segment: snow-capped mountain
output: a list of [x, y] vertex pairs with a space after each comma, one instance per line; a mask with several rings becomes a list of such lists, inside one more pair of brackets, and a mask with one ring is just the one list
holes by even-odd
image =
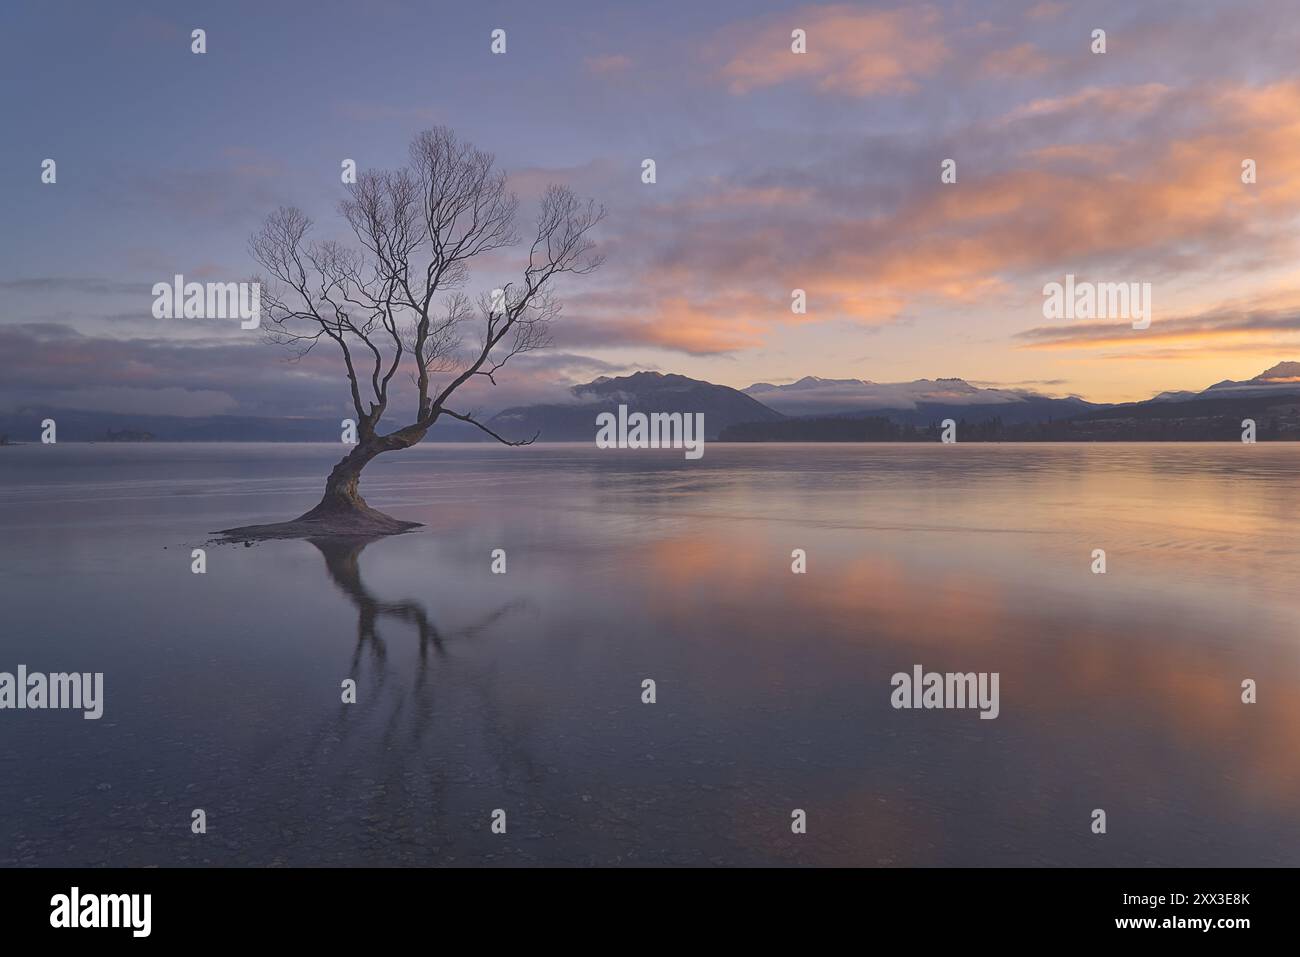
[[1300, 361], [1282, 361], [1249, 380], [1223, 380], [1201, 391], [1169, 391], [1158, 394], [1150, 401], [1159, 402], [1184, 401], [1208, 398], [1261, 397], [1300, 392]]
[[959, 378], [920, 379], [901, 383], [880, 383], [857, 379], [830, 379], [808, 376], [787, 385], [757, 383], [741, 391], [783, 414], [791, 416], [833, 415], [882, 410], [916, 410], [924, 406], [1014, 405], [1040, 401], [1058, 402], [1085, 408], [1087, 403], [1079, 399], [1054, 399], [1028, 391], [977, 387]]

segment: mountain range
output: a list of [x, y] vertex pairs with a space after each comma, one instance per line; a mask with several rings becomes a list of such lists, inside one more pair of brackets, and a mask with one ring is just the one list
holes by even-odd
[[1142, 402], [1111, 404], [1092, 403], [1077, 397], [1051, 398], [1030, 391], [978, 388], [960, 379], [937, 379], [885, 385], [859, 380], [802, 379], [784, 387], [761, 383], [744, 390], [787, 414], [787, 418], [776, 424], [743, 423], [724, 430], [720, 438], [729, 441], [932, 441], [938, 436], [937, 424], [948, 417], [959, 423], [958, 434], [964, 441], [1204, 441], [1241, 440], [1243, 418], [1255, 420], [1259, 440], [1300, 440], [1300, 362], [1282, 362], [1246, 381], [1223, 380], [1201, 391], [1165, 392]]
[[[1075, 396], [1053, 397], [1027, 390], [977, 387], [959, 378], [920, 379], [899, 384], [808, 376], [786, 384], [757, 383], [741, 390], [679, 375], [645, 371], [619, 377], [602, 377], [570, 389], [571, 400], [503, 409], [487, 422], [493, 430], [512, 440], [538, 436], [539, 441], [592, 441], [596, 415], [625, 404], [630, 412], [703, 412], [706, 440], [765, 441], [848, 441], [929, 439], [935, 425], [948, 417], [965, 425], [964, 438], [1013, 441], [1058, 440], [1075, 441], [1239, 438], [1241, 417], [1257, 419], [1261, 438], [1300, 438], [1300, 362], [1285, 360], [1246, 381], [1221, 380], [1199, 392], [1164, 392], [1140, 403], [1096, 404]], [[121, 441], [147, 437], [161, 441], [337, 441], [338, 419], [219, 416], [189, 417], [28, 408], [0, 414], [0, 435], [15, 441], [38, 441], [42, 417], [57, 418], [60, 439], [71, 441]], [[492, 441], [471, 425], [448, 420], [429, 433], [433, 441]]]
[[1284, 360], [1250, 380], [1239, 381], [1225, 380], [1216, 383], [1199, 393], [1183, 391], [1162, 392], [1151, 401], [1183, 401], [1208, 397], [1228, 397], [1268, 396], [1291, 390], [1300, 390], [1300, 362]]
[[880, 383], [858, 379], [829, 379], [807, 376], [787, 385], [754, 384], [742, 391], [785, 415], [815, 415], [836, 414], [858, 410], [897, 410], [914, 408], [919, 404], [972, 405], [1018, 403], [1042, 397], [1028, 391], [976, 387], [959, 378], [922, 379], [900, 383]]
[[949, 418], [984, 418], [995, 412], [1008, 422], [1027, 422], [1071, 416], [1098, 406], [1077, 397], [1055, 398], [1030, 391], [977, 387], [959, 378], [922, 379], [901, 383], [879, 383], [856, 379], [827, 379], [809, 376], [787, 385], [755, 384], [742, 391], [787, 417], [853, 416], [867, 414], [883, 414], [895, 422], [918, 425]]
[[738, 390], [678, 375], [653, 372], [638, 372], [631, 375], [613, 378], [603, 376], [572, 389], [573, 402], [516, 407], [503, 410], [490, 420], [488, 426], [507, 438], [524, 439], [537, 434], [544, 441], [590, 441], [595, 436], [595, 416], [604, 411], [616, 412], [619, 405], [626, 405], [629, 412], [704, 413], [705, 440], [715, 440], [725, 428], [739, 423], [776, 421], [784, 417], [780, 413]]

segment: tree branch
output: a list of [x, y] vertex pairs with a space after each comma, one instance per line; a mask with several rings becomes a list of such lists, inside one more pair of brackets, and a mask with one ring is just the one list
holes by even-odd
[[[560, 313], [551, 288], [556, 276], [586, 274], [601, 263], [589, 234], [604, 216], [604, 209], [578, 198], [566, 187], [551, 185], [544, 194], [520, 283], [506, 283], [504, 301], [479, 300], [482, 341], [463, 349], [461, 334], [474, 313], [471, 299], [458, 290], [468, 281], [470, 261], [520, 242], [514, 226], [519, 203], [491, 154], [475, 149], [445, 127], [419, 133], [411, 143], [407, 168], [360, 173], [339, 208], [359, 245], [309, 241], [312, 221], [296, 208], [280, 207], [250, 240], [252, 254], [270, 276], [262, 295], [268, 337], [305, 355], [326, 336], [341, 350], [362, 441], [395, 449], [419, 442], [457, 388], [481, 375], [495, 385], [495, 375], [511, 357], [549, 345], [549, 322]], [[389, 386], [400, 369], [414, 386], [416, 404], [413, 422], [384, 435], [377, 428], [389, 405]], [[470, 416], [447, 412], [511, 446], [531, 443], [506, 441]], [[445, 309], [433, 305], [438, 293], [447, 293]]]
[[461, 421], [474, 425], [503, 444], [509, 446], [523, 446], [533, 444], [540, 435], [540, 431], [535, 433], [533, 437], [525, 440], [511, 441], [504, 438], [469, 415], [463, 415], [448, 409], [443, 408], [441, 412]]

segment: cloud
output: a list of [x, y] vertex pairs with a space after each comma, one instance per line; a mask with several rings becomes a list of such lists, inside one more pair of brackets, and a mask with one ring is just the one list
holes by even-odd
[[623, 72], [629, 69], [632, 65], [632, 61], [629, 56], [622, 54], [601, 54], [585, 58], [584, 63], [588, 71], [597, 75], [605, 75]]
[[1059, 2], [1051, 2], [1051, 0], [1044, 0], [1027, 9], [1026, 16], [1032, 20], [1052, 20], [1068, 9], [1067, 4]]
[[[1130, 323], [1100, 322], [1072, 322], [1067, 325], [1041, 326], [1025, 330], [1016, 335], [1023, 348], [1053, 350], [1121, 347], [1135, 350], [1124, 357], [1159, 354], [1163, 357], [1201, 358], [1227, 351], [1261, 351], [1269, 354], [1296, 348], [1300, 334], [1300, 307], [1293, 305], [1285, 308], [1255, 309], [1228, 306], [1190, 315], [1154, 320], [1148, 329], [1133, 330]], [[1179, 347], [1176, 353], [1169, 346]], [[1160, 348], [1145, 349], [1148, 345]]]
[[982, 380], [970, 379], [968, 383], [975, 386], [989, 388], [1007, 388], [1037, 386], [1057, 386], [1069, 384], [1071, 380], [1063, 379], [1034, 379], [1011, 381]]
[[588, 382], [602, 375], [619, 375], [649, 367], [643, 364], [632, 367], [579, 354], [552, 350], [524, 354], [510, 360], [508, 375], [498, 376], [496, 385], [483, 378], [476, 379], [458, 390], [449, 407], [463, 414], [478, 414], [489, 416], [508, 407], [535, 404], [563, 404], [575, 401], [570, 389], [574, 385]]
[[[211, 342], [151, 339], [109, 339], [87, 335], [57, 323], [25, 323], [0, 327], [0, 409], [34, 405], [138, 414], [147, 413], [187, 416], [226, 414], [269, 416], [346, 415], [352, 413], [341, 357], [329, 349], [317, 349], [299, 361], [289, 361], [288, 353], [251, 333], [238, 333], [239, 341]], [[552, 350], [513, 357], [496, 387], [484, 379], [459, 390], [452, 408], [495, 412], [507, 406], [542, 401], [567, 401], [569, 386], [602, 375], [629, 371], [625, 366], [570, 352]], [[408, 382], [396, 382], [386, 422], [396, 424], [414, 408], [414, 393]]]
[[1158, 83], [1149, 83], [1136, 86], [1086, 87], [1075, 92], [1054, 97], [1037, 98], [1010, 111], [1000, 121], [1003, 126], [1029, 119], [1084, 112], [1110, 116], [1119, 113], [1150, 113], [1172, 91], [1168, 86]]
[[41, 390], [38, 404], [33, 394], [25, 394], [20, 398], [9, 393], [6, 388], [0, 386], [0, 404], [6, 400], [16, 408], [35, 404], [50, 409], [90, 410], [133, 415], [162, 415], [188, 417], [230, 414], [238, 410], [239, 401], [228, 393], [173, 387], [161, 388], [97, 387]]
[[235, 410], [264, 413], [287, 414], [318, 405], [329, 396], [346, 397], [342, 378], [314, 360], [286, 374], [282, 352], [249, 335], [239, 344], [216, 345], [154, 339], [111, 339], [89, 336], [59, 324], [30, 323], [0, 327], [0, 382], [4, 398], [11, 403], [36, 402], [109, 411], [145, 412], [149, 395], [153, 395], [153, 411], [162, 414], [205, 414]]
[[[782, 175], [737, 173], [697, 178], [615, 224], [609, 260], [638, 279], [637, 313], [645, 302], [664, 316], [662, 342], [690, 351], [734, 350], [762, 340], [776, 324], [809, 321], [789, 314], [789, 290], [802, 287], [819, 307], [816, 317], [878, 326], [930, 305], [988, 303], [1038, 292], [1046, 279], [1072, 272], [1107, 281], [1191, 280], [1211, 289], [1227, 279], [1283, 266], [1295, 256], [1294, 223], [1300, 215], [1300, 82], [1254, 86], [1224, 86], [1177, 91], [1149, 83], [1130, 88], [1089, 89], [1010, 112], [1021, 131], [1009, 136], [1002, 125], [971, 130], [956, 186], [938, 183], [938, 151], [930, 149], [928, 167], [896, 159], [910, 174], [888, 189], [855, 179], [838, 150], [804, 158], [800, 166]], [[1133, 117], [1120, 139], [1087, 163], [1088, 143], [1060, 144], [1056, 122], [1065, 117], [1081, 135], [1114, 118], [1117, 103]], [[1240, 162], [1247, 149], [1267, 172], [1254, 187], [1240, 183]]]
[[[711, 56], [724, 61], [717, 74], [732, 94], [744, 94], [754, 90], [792, 82], [804, 82], [820, 92], [860, 97], [912, 91], [917, 88], [917, 79], [936, 68], [949, 53], [939, 30], [941, 18], [934, 9], [909, 7], [893, 11], [864, 10], [847, 5], [805, 7], [725, 29], [711, 43]], [[795, 28], [807, 31], [807, 53], [797, 54], [791, 51], [791, 34]]]
[[721, 291], [714, 296], [689, 297], [664, 277], [646, 281], [642, 296], [634, 301], [624, 294], [578, 294], [572, 297], [572, 309], [552, 327], [553, 339], [558, 346], [573, 348], [611, 348], [637, 346], [663, 349], [699, 356], [724, 354], [762, 344], [763, 314], [778, 314], [784, 306], [741, 291]]
[[995, 51], [985, 56], [981, 62], [981, 69], [986, 74], [999, 77], [1016, 76], [1032, 76], [1045, 72], [1053, 61], [1030, 43], [1024, 43], [1009, 49]]
[[[555, 327], [556, 343], [570, 349], [663, 349], [693, 356], [732, 355], [764, 346], [775, 329], [802, 323], [846, 322], [871, 330], [943, 309], [986, 309], [1036, 298], [1044, 282], [1070, 271], [1104, 281], [1179, 281], [1192, 293], [1283, 265], [1295, 256], [1294, 224], [1300, 209], [1300, 82], [1254, 86], [1217, 83], [1181, 88], [1155, 83], [1083, 89], [1029, 100], [955, 132], [952, 144], [921, 142], [907, 132], [856, 138], [840, 135], [733, 143], [722, 166], [714, 144], [701, 144], [688, 155], [666, 155], [660, 165], [675, 174], [652, 189], [628, 190], [618, 164], [594, 161], [580, 171], [524, 171], [536, 181], [565, 179], [617, 200], [600, 238], [608, 262], [597, 278], [565, 295], [570, 313]], [[1249, 188], [1240, 183], [1240, 160], [1246, 148], [1260, 162], [1261, 182]], [[937, 156], [959, 155], [959, 184], [939, 184]], [[799, 287], [809, 294], [808, 315], [792, 314], [789, 293]]]
[[148, 292], [151, 287], [149, 282], [132, 282], [96, 277], [46, 276], [0, 280], [0, 290], [24, 293], [44, 294], [65, 292], [95, 295], [137, 295]]
[[173, 227], [178, 223], [192, 224], [206, 229], [235, 227], [248, 228], [278, 206], [286, 203], [286, 185], [296, 183], [288, 168], [273, 162], [252, 162], [227, 156], [224, 165], [209, 168], [156, 169], [143, 176], [139, 170], [119, 166], [104, 170], [103, 194], [96, 197], [110, 215], [123, 218], [152, 216]]
[[[940, 352], [965, 338], [985, 349], [1075, 350], [1088, 358], [1252, 349], [1268, 336], [1222, 316], [1222, 329], [1186, 326], [1178, 339], [1160, 340], [1164, 303], [1184, 316], [1209, 314], [1204, 305], [1263, 283], [1295, 261], [1300, 210], [1300, 90], [1292, 63], [1295, 31], [1262, 2], [1187, 15], [1177, 4], [1109, 5], [1104, 22], [1115, 46], [1105, 58], [1087, 53], [1087, 11], [1028, 0], [1025, 4], [811, 5], [760, 16], [702, 7], [686, 27], [666, 22], [600, 41], [573, 34], [550, 76], [537, 72], [536, 97], [501, 96], [499, 64], [478, 53], [458, 65], [474, 90], [463, 102], [433, 105], [420, 93], [419, 64], [388, 94], [358, 90], [295, 105], [291, 121], [203, 149], [201, 136], [160, 168], [140, 152], [143, 127], [126, 126], [101, 163], [85, 166], [74, 212], [56, 207], [62, 190], [46, 191], [26, 208], [0, 288], [14, 315], [65, 322], [96, 342], [130, 342], [129, 351], [71, 340], [58, 346], [65, 361], [102, 352], [104, 369], [86, 368], [87, 389], [142, 389], [146, 384], [233, 396], [241, 409], [336, 407], [340, 380], [333, 361], [285, 367], [275, 349], [253, 349], [214, 326], [160, 326], [148, 316], [150, 284], [179, 272], [199, 278], [246, 278], [245, 237], [270, 209], [296, 203], [319, 217], [322, 235], [351, 240], [333, 209], [339, 194], [333, 130], [366, 124], [379, 166], [401, 165], [400, 143], [413, 129], [443, 120], [473, 129], [482, 146], [500, 149], [527, 207], [552, 180], [605, 200], [612, 213], [598, 236], [608, 261], [599, 273], [560, 290], [568, 312], [554, 327], [555, 341], [573, 365], [511, 365], [564, 381], [636, 355], [705, 375], [731, 358], [763, 378], [845, 336], [846, 350], [812, 371], [834, 374], [865, 347], [900, 375], [908, 350]], [[1016, 336], [1044, 283], [1068, 272], [1099, 281], [1152, 281], [1158, 306], [1153, 335], [1139, 341], [1126, 326], [1071, 338]], [[623, 81], [635, 70], [637, 82], [652, 78], [664, 101], [648, 114], [630, 107]], [[238, 107], [233, 88], [194, 77], [212, 107]], [[494, 285], [493, 269], [517, 264], [512, 250], [475, 271], [473, 292]], [[643, 187], [636, 174], [643, 155], [659, 161], [659, 184]], [[941, 185], [937, 163], [949, 155], [959, 161], [959, 183]], [[175, 57], [188, 57], [187, 28], [162, 27], [156, 37], [176, 35]], [[1240, 184], [1240, 162], [1248, 156], [1260, 164], [1257, 185]], [[794, 287], [808, 291], [808, 315], [789, 311]], [[789, 51], [794, 28], [808, 31], [808, 54]], [[58, 355], [37, 349], [38, 365], [59, 376]], [[68, 277], [63, 261], [112, 278]], [[11, 357], [0, 357], [5, 376], [25, 375]], [[536, 109], [571, 96], [568, 110]], [[1270, 300], [1246, 312], [1286, 310]], [[499, 122], [480, 124], [485, 102]], [[1061, 372], [1017, 369], [1008, 377]], [[982, 370], [1001, 372], [986, 354]]]

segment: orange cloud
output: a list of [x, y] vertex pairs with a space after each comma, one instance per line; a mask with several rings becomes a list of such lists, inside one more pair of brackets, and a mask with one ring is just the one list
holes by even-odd
[[1109, 113], [1129, 112], [1134, 113], [1150, 112], [1171, 91], [1166, 85], [1151, 83], [1138, 86], [1087, 87], [1075, 93], [1063, 96], [1036, 99], [1009, 112], [1000, 122], [1005, 125], [1013, 122], [1057, 114], [1072, 113], [1087, 110]]
[[[804, 8], [725, 31], [715, 43], [713, 52], [725, 61], [718, 74], [735, 94], [794, 81], [810, 82], [821, 92], [865, 96], [903, 92], [915, 89], [915, 78], [933, 71], [945, 58], [948, 51], [938, 29], [940, 18], [934, 11], [910, 8], [894, 11], [862, 10], [845, 5]], [[792, 33], [796, 28], [806, 31], [807, 53], [792, 53]]]
[[[1120, 279], [1147, 280], [1182, 267], [1200, 246], [1206, 262], [1227, 258], [1223, 252], [1250, 251], [1241, 264], [1224, 268], [1251, 269], [1287, 261], [1295, 252], [1294, 221], [1300, 214], [1300, 82], [1255, 89], [1233, 89], [1216, 96], [1205, 107], [1204, 128], [1172, 140], [1124, 144], [1113, 151], [1114, 162], [1080, 171], [1023, 168], [961, 179], [958, 187], [935, 187], [903, 204], [884, 221], [843, 223], [828, 255], [827, 272], [858, 275], [863, 283], [908, 297], [935, 292], [961, 299], [971, 291], [997, 290], [1003, 277], [1048, 270], [1077, 270], [1097, 261], [1136, 262], [1145, 274]], [[1073, 108], [1104, 109], [1114, 101], [1159, 110], [1162, 100], [1150, 87], [1139, 87], [1127, 96], [1122, 90], [1091, 91], [1072, 98]], [[1247, 187], [1240, 182], [1241, 161], [1248, 156], [1258, 161], [1259, 183]], [[1021, 161], [1042, 161], [1042, 152], [1031, 151]]]
[[[1155, 358], [1202, 358], [1226, 352], [1273, 355], [1279, 351], [1300, 348], [1300, 299], [1294, 290], [1283, 289], [1245, 302], [1228, 303], [1194, 314], [1158, 319], [1146, 330], [1134, 331], [1129, 323], [1107, 322], [1073, 322], [1068, 324], [1039, 326], [1019, 333], [1023, 348], [1044, 350], [1095, 349], [1112, 347], [1139, 348], [1139, 352], [1115, 357], [1129, 359], [1149, 355]], [[1140, 348], [1148, 345], [1158, 347], [1147, 351]]]
[[761, 338], [755, 325], [744, 320], [738, 321], [712, 315], [683, 299], [671, 299], [657, 302], [658, 317], [653, 324], [645, 325], [643, 341], [648, 345], [674, 349], [697, 355], [723, 353], [761, 344]]
[[[1141, 339], [1157, 348], [1241, 347], [1279, 333], [1238, 326], [1224, 313], [1190, 327], [1162, 326], [1161, 304], [1175, 301], [1159, 284], [1176, 277], [1184, 304], [1206, 294], [1220, 295], [1224, 282], [1257, 277], [1293, 261], [1298, 247], [1293, 226], [1300, 215], [1300, 80], [1260, 87], [1176, 90], [1157, 84], [1085, 89], [1068, 96], [1036, 100], [971, 135], [1002, 138], [1010, 147], [999, 164], [961, 162], [958, 184], [940, 185], [937, 156], [932, 174], [895, 197], [872, 197], [812, 168], [748, 183], [705, 177], [673, 199], [643, 207], [625, 251], [654, 250], [637, 264], [640, 295], [630, 315], [625, 300], [601, 310], [643, 342], [703, 355], [761, 345], [770, 330], [794, 322], [841, 320], [877, 327], [930, 307], [967, 306], [1037, 297], [1043, 283], [1069, 272], [1097, 281], [1153, 282], [1157, 314]], [[1023, 348], [1135, 350], [1134, 332], [1127, 323], [1094, 336], [1073, 324], [1070, 337], [1025, 335]], [[788, 297], [794, 287], [808, 292], [809, 314], [792, 315]], [[1239, 179], [1243, 158], [1256, 159], [1260, 180], [1248, 186]], [[1066, 121], [1076, 140], [1044, 146]], [[1256, 311], [1279, 308], [1273, 300], [1257, 304]], [[1112, 129], [1117, 111], [1127, 119]]]

